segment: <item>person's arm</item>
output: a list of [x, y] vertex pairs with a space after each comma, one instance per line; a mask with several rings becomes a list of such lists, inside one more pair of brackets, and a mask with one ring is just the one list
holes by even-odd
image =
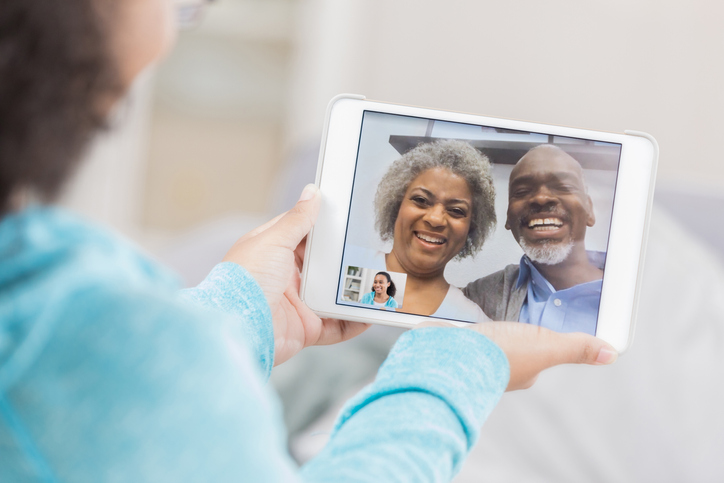
[[[414, 481], [447, 481], [458, 471], [463, 460], [477, 438], [480, 427], [507, 386], [508, 369], [506, 357], [492, 342], [478, 334], [462, 330], [427, 329], [404, 334], [381, 369], [375, 382], [348, 404], [337, 425], [334, 436], [325, 452], [303, 470], [308, 480], [340, 481], [355, 474], [355, 480], [372, 481], [393, 480], [409, 476], [410, 470], [420, 477]], [[270, 321], [248, 319], [249, 315], [264, 316], [265, 312], [254, 309], [252, 295], [258, 296], [256, 283], [245, 283], [246, 271], [237, 265], [226, 263], [216, 267], [205, 281], [196, 288], [184, 291], [184, 297], [200, 304], [224, 310], [235, 315], [239, 320], [245, 336], [256, 343], [253, 347], [269, 347], [273, 355], [273, 332]], [[265, 372], [271, 370], [270, 358], [255, 352]], [[416, 435], [412, 441], [402, 434]]]
[[235, 329], [239, 331], [239, 340], [243, 340], [251, 351], [267, 381], [270, 376], [274, 361], [274, 330], [270, 308], [260, 287], [249, 273], [242, 266], [229, 262], [222, 262], [214, 267], [208, 276], [196, 287], [180, 291], [181, 299], [199, 306], [225, 313], [236, 320]]
[[[199, 311], [163, 295], [100, 289], [83, 292], [63, 307], [52, 307], [58, 321], [40, 333], [42, 350], [12, 385], [2, 387], [8, 403], [3, 405], [3, 415], [18, 421], [10, 437], [30, 443], [20, 450], [30, 474], [38, 467], [59, 481], [145, 481], [298, 482], [297, 469], [287, 454], [280, 407], [276, 398], [265, 386], [245, 345], [218, 313]], [[354, 481], [378, 482], [381, 474], [417, 474], [449, 479], [475, 440], [480, 426], [507, 384], [507, 367], [503, 353], [481, 335], [459, 330], [432, 329], [407, 333], [394, 348], [374, 384], [350, 403], [326, 452], [303, 471], [308, 481], [345, 481], [345, 475], [354, 475]]]
[[373, 383], [346, 404], [340, 415], [328, 444], [320, 454], [302, 469], [302, 476], [309, 482], [384, 481], [449, 481], [459, 470], [465, 458], [477, 439], [482, 425], [508, 385], [509, 366], [505, 355], [493, 342], [477, 333], [462, 329], [429, 328], [405, 333], [393, 348]]
[[[38, 468], [44, 468], [58, 481], [152, 481], [156, 483], [190, 481], [241, 482], [296, 481], [297, 468], [287, 453], [280, 403], [267, 387], [239, 332], [233, 330], [236, 320], [224, 320], [224, 315], [201, 310], [180, 302], [171, 293], [100, 287], [77, 293], [63, 305], [44, 308], [54, 319], [38, 322], [37, 329], [17, 356], [19, 362], [25, 361], [27, 369], [1, 381], [0, 396], [4, 396], [0, 417], [0, 440], [21, 442], [15, 455], [30, 476]], [[3, 374], [17, 365], [16, 361], [3, 366]]]
[[[266, 387], [245, 345], [217, 313], [198, 311], [166, 295], [101, 287], [80, 292], [62, 305], [45, 307], [54, 318], [38, 322], [23, 349], [4, 365], [0, 389], [0, 433], [14, 443], [12, 461], [28, 480], [41, 471], [60, 481], [141, 481], [298, 482], [297, 470], [287, 453], [279, 401]], [[456, 328], [436, 328], [409, 332], [402, 337], [383, 366], [375, 383], [348, 404], [324, 453], [303, 468], [302, 476], [309, 481], [379, 481], [393, 475], [414, 481], [444, 481], [452, 477], [475, 440], [480, 427], [507, 384], [507, 367], [502, 350], [480, 334]], [[490, 338], [503, 348], [511, 361], [512, 388], [525, 386], [543, 368], [562, 362], [595, 362], [602, 342], [585, 334], [559, 334], [523, 324], [474, 324], [474, 331], [490, 330]]]
[[203, 282], [196, 287], [181, 291], [181, 298], [186, 302], [226, 314], [238, 321], [233, 330], [238, 331], [251, 350], [267, 380], [273, 366], [282, 363], [307, 346], [337, 343], [353, 337], [364, 331], [369, 325], [332, 319], [321, 319], [301, 301], [298, 295], [301, 269], [307, 234], [318, 213], [320, 201], [319, 190], [313, 185], [308, 185], [294, 208], [241, 237], [228, 252], [223, 262], [215, 266]]

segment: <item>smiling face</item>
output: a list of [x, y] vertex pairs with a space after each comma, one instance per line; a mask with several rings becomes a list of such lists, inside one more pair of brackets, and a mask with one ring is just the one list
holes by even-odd
[[542, 263], [557, 264], [565, 259], [577, 243], [583, 244], [587, 227], [595, 223], [591, 199], [586, 193], [581, 166], [574, 158], [554, 146], [541, 146], [530, 151], [517, 163], [510, 176], [509, 191], [509, 201], [506, 225], [531, 259]]
[[377, 274], [373, 281], [373, 291], [378, 295], [385, 295], [390, 284], [390, 283], [385, 276], [381, 274]]
[[424, 277], [440, 275], [448, 262], [460, 252], [465, 245], [470, 227], [472, 204], [472, 195], [466, 180], [445, 168], [434, 168], [423, 172], [412, 181], [405, 192], [394, 227], [393, 253], [404, 270], [410, 275]]

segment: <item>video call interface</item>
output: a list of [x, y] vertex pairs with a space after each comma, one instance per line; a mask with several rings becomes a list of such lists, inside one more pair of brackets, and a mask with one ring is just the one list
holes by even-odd
[[545, 327], [560, 332], [585, 332], [595, 336], [620, 156], [621, 144], [376, 112], [364, 111], [337, 295], [338, 304], [473, 323], [495, 320], [517, 321]]

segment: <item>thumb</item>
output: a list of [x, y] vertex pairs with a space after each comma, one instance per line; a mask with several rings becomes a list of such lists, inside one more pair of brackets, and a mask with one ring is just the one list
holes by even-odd
[[508, 390], [524, 389], [532, 385], [541, 371], [560, 364], [582, 363], [597, 365], [612, 364], [616, 359], [618, 354], [612, 346], [602, 340], [591, 335], [580, 333], [559, 333], [542, 327], [516, 322], [489, 322], [472, 325], [469, 330], [474, 330], [488, 337], [504, 351], [510, 364], [510, 377]]
[[612, 364], [618, 358], [618, 353], [611, 345], [596, 337], [581, 333], [571, 333], [569, 334], [560, 334], [561, 340], [557, 342], [559, 349], [557, 353], [557, 360], [554, 364], [577, 363], [596, 365], [603, 365]]
[[272, 243], [293, 250], [297, 247], [303, 238], [309, 233], [317, 218], [321, 203], [321, 196], [318, 188], [313, 184], [308, 184], [304, 189], [297, 204], [283, 216], [272, 226], [266, 230], [265, 235], [272, 237]]

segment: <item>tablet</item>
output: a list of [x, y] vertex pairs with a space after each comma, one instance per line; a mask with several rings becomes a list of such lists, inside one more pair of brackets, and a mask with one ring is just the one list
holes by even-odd
[[410, 328], [424, 320], [444, 320], [459, 325], [505, 320], [537, 325], [561, 332], [584, 332], [600, 337], [622, 353], [632, 341], [658, 154], [657, 144], [651, 136], [639, 132], [611, 133], [385, 103], [345, 94], [330, 101], [316, 179], [323, 198], [318, 220], [308, 239], [300, 289], [300, 298], [320, 316]]

